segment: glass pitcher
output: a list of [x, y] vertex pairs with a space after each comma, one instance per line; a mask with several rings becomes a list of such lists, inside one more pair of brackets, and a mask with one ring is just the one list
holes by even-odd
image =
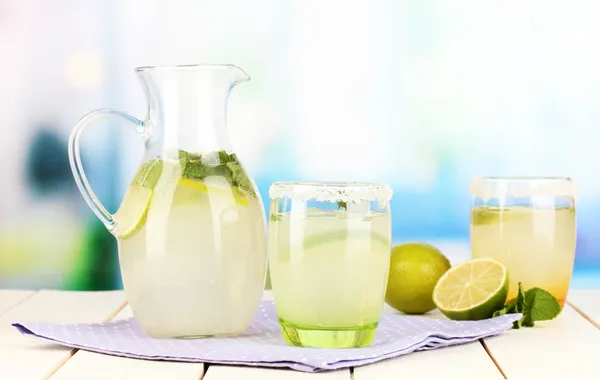
[[[140, 67], [135, 70], [142, 83], [148, 105], [148, 116], [144, 122], [119, 111], [102, 109], [93, 111], [82, 118], [71, 133], [69, 144], [69, 158], [75, 181], [88, 205], [118, 241], [120, 268], [125, 292], [135, 317], [147, 334], [157, 338], [167, 338], [235, 335], [243, 332], [250, 323], [259, 305], [265, 282], [267, 261], [266, 246], [266, 223], [262, 201], [253, 181], [247, 174], [231, 146], [226, 128], [226, 104], [231, 88], [250, 79], [244, 71], [234, 65], [191, 65], [184, 66]], [[145, 154], [117, 212], [113, 216], [104, 208], [89, 185], [82, 166], [79, 150], [79, 138], [86, 126], [100, 119], [110, 119], [132, 127], [145, 142]]]

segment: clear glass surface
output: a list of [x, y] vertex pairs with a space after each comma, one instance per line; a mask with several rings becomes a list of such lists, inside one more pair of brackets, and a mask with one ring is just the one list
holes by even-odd
[[517, 296], [519, 281], [527, 289], [534, 287], [540, 287], [552, 293], [563, 307], [572, 275], [576, 245], [576, 220], [575, 203], [578, 192], [570, 178], [530, 177], [512, 177], [506, 178], [486, 177], [475, 179], [470, 188], [473, 199], [470, 228], [472, 258], [490, 257], [502, 262], [507, 267], [510, 281], [508, 300]]
[[[267, 263], [266, 248], [266, 223], [262, 201], [254, 183], [231, 148], [226, 127], [226, 108], [228, 95], [236, 84], [250, 79], [241, 69], [232, 65], [193, 65], [185, 66], [143, 67], [136, 70], [144, 89], [148, 106], [148, 117], [142, 121], [118, 111], [106, 110], [94, 111], [82, 118], [71, 135], [69, 151], [73, 172], [80, 190], [91, 208], [118, 240], [120, 267], [125, 291], [134, 315], [147, 334], [159, 338], [235, 335], [244, 332], [257, 311], [264, 287]], [[145, 154], [116, 214], [112, 215], [101, 205], [86, 179], [79, 155], [78, 138], [86, 126], [100, 118], [108, 118], [133, 127], [143, 139], [146, 147]]]
[[315, 183], [303, 182], [283, 183], [274, 183], [270, 191], [271, 197], [268, 240], [269, 264], [274, 298], [282, 333], [287, 343], [294, 346], [340, 348], [369, 346], [374, 337], [383, 307], [390, 261], [391, 237], [391, 218], [389, 208], [390, 189], [385, 184], [353, 183]]

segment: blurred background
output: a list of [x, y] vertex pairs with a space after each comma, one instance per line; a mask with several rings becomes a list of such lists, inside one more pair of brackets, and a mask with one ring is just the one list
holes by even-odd
[[[600, 138], [600, 22], [600, 3], [591, 1], [466, 1], [406, 0], [336, 1], [218, 0], [209, 1], [139, 0], [0, 0], [0, 143], [2, 179], [0, 189], [0, 287], [75, 289], [120, 289], [116, 242], [85, 204], [72, 179], [67, 156], [67, 136], [79, 118], [91, 110], [110, 106], [144, 119], [147, 105], [133, 68], [143, 65], [225, 63], [240, 65], [253, 79], [234, 89], [229, 104], [229, 127], [233, 146], [257, 184], [267, 208], [269, 185], [276, 180], [311, 179], [385, 181], [396, 191], [392, 203], [394, 243], [420, 239], [439, 246], [455, 262], [469, 257], [469, 182], [478, 175], [547, 175], [572, 177], [579, 188], [577, 253], [573, 287], [600, 287], [600, 218], [600, 176], [596, 175], [600, 154], [596, 138]], [[109, 211], [115, 211], [142, 155], [144, 146], [134, 132], [119, 126], [97, 124], [85, 131], [82, 141], [83, 159], [91, 184]]]

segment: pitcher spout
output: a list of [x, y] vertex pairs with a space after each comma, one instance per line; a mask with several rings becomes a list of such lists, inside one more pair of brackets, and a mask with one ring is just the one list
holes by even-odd
[[245, 71], [238, 67], [234, 65], [231, 66], [232, 72], [232, 85], [234, 86], [240, 83], [250, 81], [251, 78]]

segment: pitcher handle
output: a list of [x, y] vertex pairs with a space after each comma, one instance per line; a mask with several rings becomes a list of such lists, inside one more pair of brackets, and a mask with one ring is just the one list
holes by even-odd
[[144, 135], [147, 129], [144, 122], [125, 113], [116, 110], [108, 109], [99, 109], [90, 112], [80, 119], [71, 133], [69, 139], [68, 150], [70, 165], [76, 184], [84, 199], [96, 216], [100, 219], [107, 229], [111, 232], [115, 229], [115, 223], [112, 215], [104, 207], [92, 189], [88, 181], [84, 171], [80, 155], [79, 139], [83, 131], [87, 126], [96, 121], [108, 119], [112, 119], [118, 121], [123, 124], [130, 125], [139, 135]]

